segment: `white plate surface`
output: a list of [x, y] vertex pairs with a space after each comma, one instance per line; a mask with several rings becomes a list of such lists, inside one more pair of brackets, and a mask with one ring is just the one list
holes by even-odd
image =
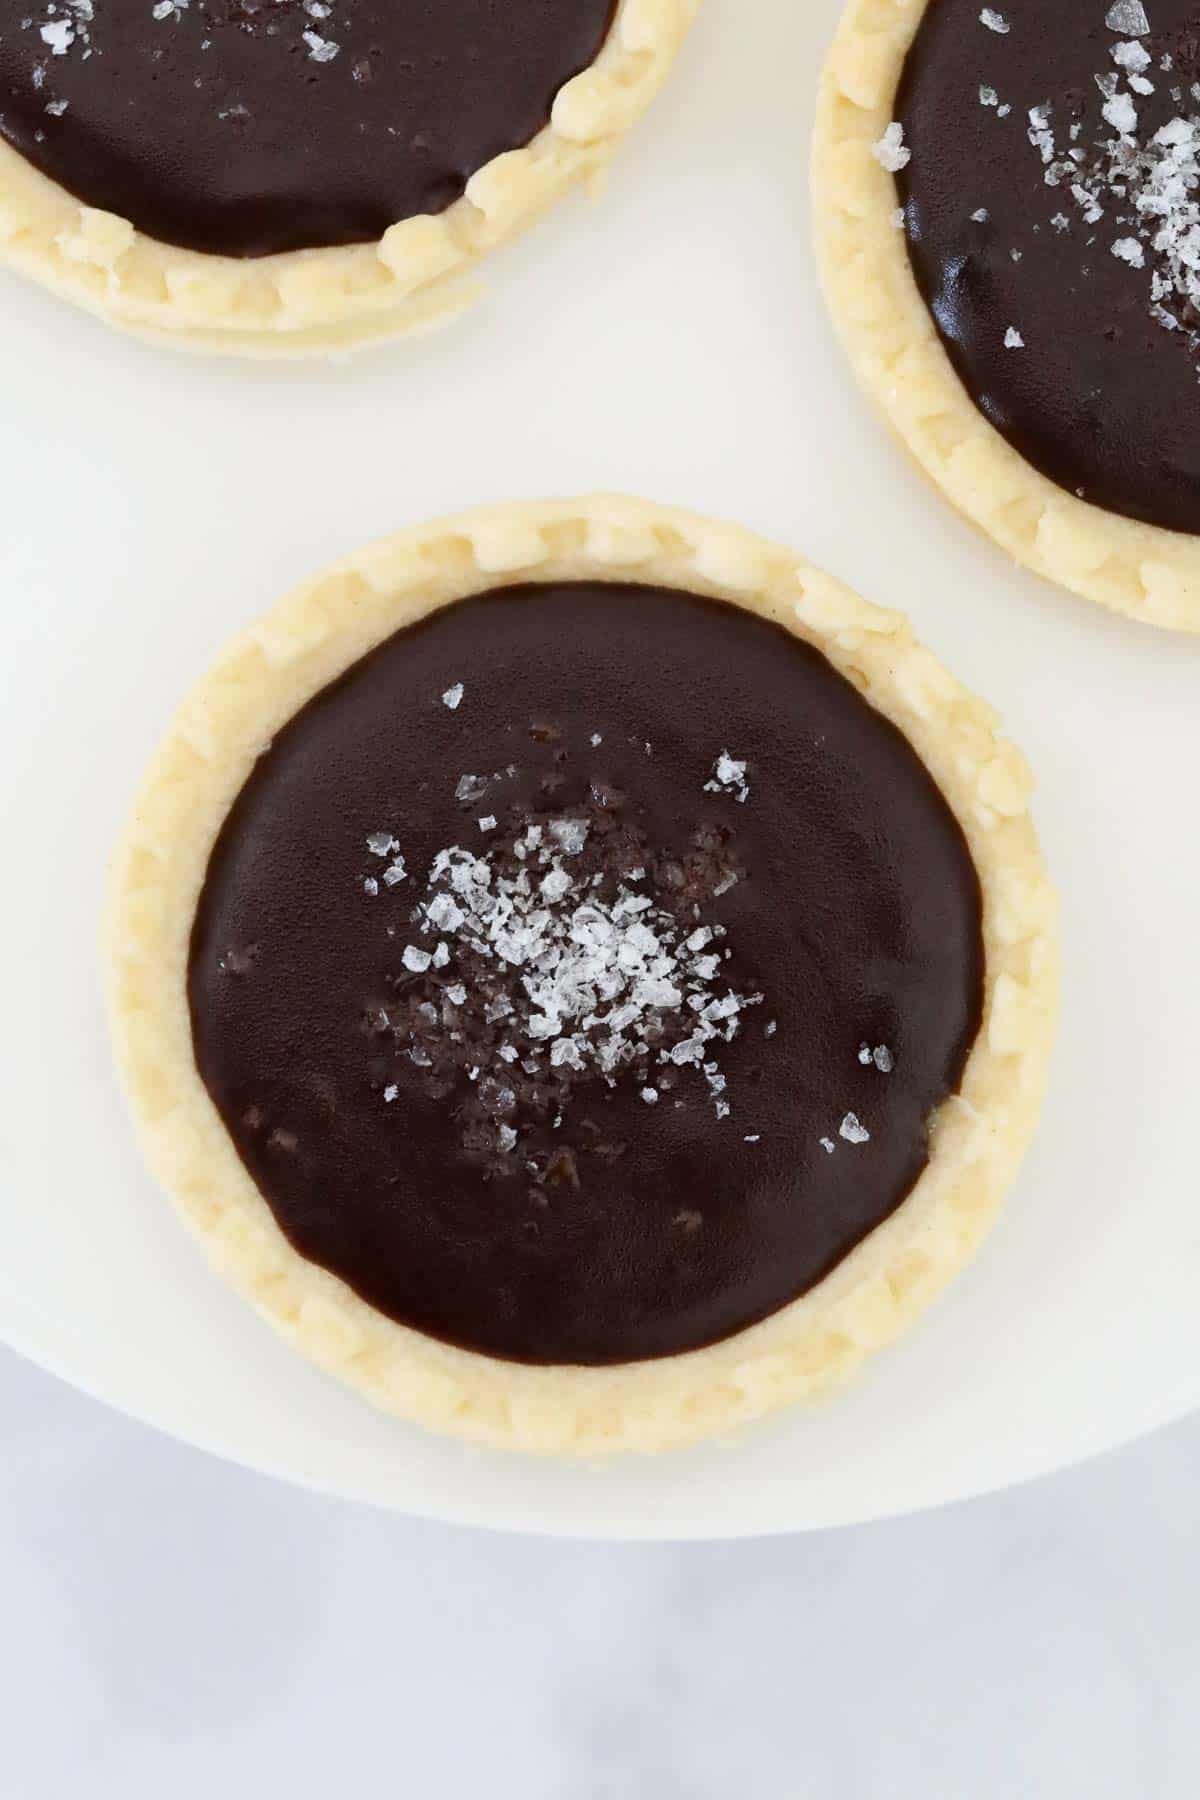
[[[0, 551], [7, 638], [0, 732], [6, 877], [0, 885], [5, 1065], [0, 1131], [0, 1336], [81, 1387], [195, 1443], [292, 1479], [408, 1511], [519, 1529], [615, 1536], [710, 1537], [802, 1528], [901, 1512], [1001, 1486], [1109, 1447], [1200, 1404], [1200, 1262], [1195, 1097], [1200, 1085], [1200, 845], [1193, 825], [1200, 750], [1200, 644], [1150, 633], [1056, 593], [1016, 570], [942, 506], [852, 387], [817, 296], [808, 244], [806, 155], [815, 77], [835, 8], [759, 0], [752, 6], [709, 4], [667, 93], [626, 152], [599, 207], [573, 202], [495, 263], [484, 305], [444, 334], [334, 367], [268, 368], [174, 357], [124, 341], [11, 278], [2, 281], [0, 488], [7, 506]], [[902, 608], [960, 677], [995, 703], [1040, 773], [1039, 826], [1065, 897], [1065, 1018], [1043, 1130], [1001, 1224], [976, 1263], [922, 1326], [833, 1408], [768, 1423], [734, 1446], [596, 1470], [473, 1452], [383, 1419], [290, 1354], [215, 1277], [143, 1172], [113, 1087], [94, 951], [105, 857], [139, 769], [182, 691], [227, 636], [296, 580], [373, 535], [480, 500], [618, 488], [732, 517], [795, 546], [878, 602]]]

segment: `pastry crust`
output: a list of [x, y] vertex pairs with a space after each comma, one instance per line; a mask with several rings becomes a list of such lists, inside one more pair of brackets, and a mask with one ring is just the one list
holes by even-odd
[[[1032, 1135], [1044, 1087], [1057, 999], [1056, 901], [1027, 811], [1031, 778], [1019, 752], [998, 734], [995, 717], [918, 645], [902, 615], [871, 606], [791, 554], [738, 528], [628, 498], [596, 497], [486, 508], [404, 531], [352, 555], [287, 597], [229, 646], [184, 703], [148, 771], [115, 858], [104, 945], [112, 1030], [119, 1069], [149, 1162], [220, 1270], [296, 1348], [391, 1413], [489, 1445], [558, 1453], [655, 1452], [722, 1432], [839, 1383], [914, 1318], [979, 1245]], [[332, 1274], [303, 1260], [280, 1231], [236, 1151], [194, 1065], [186, 986], [190, 931], [215, 836], [261, 751], [307, 700], [397, 629], [461, 597], [507, 583], [598, 578], [666, 585], [725, 599], [780, 623], [820, 649], [915, 745], [961, 823], [983, 883], [986, 957], [985, 1014], [961, 1087], [934, 1120], [931, 1161], [909, 1198], [816, 1288], [763, 1322], [706, 1349], [618, 1367], [525, 1367], [446, 1345], [381, 1315]]]
[[922, 467], [955, 505], [1020, 563], [1083, 597], [1159, 627], [1200, 633], [1200, 539], [1108, 513], [1063, 490], [1029, 464], [980, 413], [956, 375], [911, 270], [905, 233], [894, 224], [896, 184], [871, 153], [891, 120], [903, 64], [929, 0], [849, 0], [821, 78], [812, 164], [812, 190], [818, 259], [829, 308], [861, 383], [879, 404]]
[[470, 177], [464, 197], [443, 213], [400, 220], [377, 243], [240, 258], [188, 251], [153, 239], [116, 214], [87, 207], [0, 140], [0, 259], [116, 326], [175, 347], [260, 357], [295, 358], [346, 350], [442, 323], [471, 303], [477, 291], [463, 281], [487, 251], [529, 224], [573, 184], [600, 176], [626, 130], [635, 122], [662, 84], [699, 5], [699, 0], [620, 0], [612, 27], [596, 61], [558, 91], [549, 124], [526, 146], [498, 156]]

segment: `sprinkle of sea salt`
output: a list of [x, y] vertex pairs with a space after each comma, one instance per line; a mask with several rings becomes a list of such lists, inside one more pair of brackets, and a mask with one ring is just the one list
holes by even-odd
[[[652, 1062], [702, 1071], [718, 1118], [730, 1116], [725, 1078], [713, 1053], [738, 1034], [744, 1011], [763, 997], [715, 990], [723, 958], [702, 952], [724, 928], [687, 925], [629, 885], [646, 871], [627, 872], [602, 901], [596, 895], [592, 874], [574, 875], [570, 863], [589, 846], [589, 820], [567, 817], [528, 827], [515, 843], [500, 843], [483, 858], [457, 846], [438, 853], [430, 867], [425, 894], [412, 915], [423, 933], [435, 928], [455, 940], [465, 977], [442, 991], [456, 1004], [470, 1005], [472, 966], [487, 976], [483, 1023], [506, 1020], [504, 1045], [493, 1042], [491, 1068], [516, 1064], [531, 1078], [545, 1079], [548, 1071], [594, 1072], [611, 1083], [630, 1066], [643, 1075], [642, 1097], [655, 1105], [660, 1089], [644, 1081]], [[416, 1015], [442, 1025], [436, 986], [408, 1016], [418, 1030], [407, 1053], [418, 1067], [433, 1067], [444, 1053], [426, 1041]], [[417, 975], [450, 959], [444, 939], [433, 955], [411, 944], [403, 952], [404, 966]], [[453, 1029], [444, 1050], [454, 1066]]]
[[826, 1153], [830, 1155], [835, 1154], [836, 1146], [833, 1140], [828, 1137], [822, 1137], [819, 1141], [821, 1146]]
[[994, 9], [985, 7], [979, 15], [980, 22], [988, 29], [997, 34], [1007, 34], [1010, 30], [1010, 25], [1004, 17]]
[[464, 694], [464, 685], [460, 682], [454, 685], [442, 694], [442, 703], [451, 711], [456, 710], [462, 701]]
[[591, 735], [590, 743], [593, 748], [598, 747], [602, 744], [603, 740], [602, 735], [598, 732]]
[[898, 172], [907, 166], [911, 159], [911, 150], [904, 145], [904, 128], [901, 122], [893, 121], [887, 127], [882, 136], [872, 147], [872, 153], [883, 169], [890, 173]]
[[379, 892], [379, 885], [377, 880], [372, 877], [366, 877], [363, 882], [364, 891], [370, 896], [377, 896]]
[[652, 1105], [657, 1104], [659, 1097], [658, 1090], [652, 1087], [648, 1086], [641, 1089], [641, 1098], [648, 1105]]
[[399, 1090], [397, 1084], [389, 1084], [384, 1088], [383, 1095], [385, 1103], [391, 1103], [395, 1101], [398, 1096]]
[[400, 848], [398, 842], [389, 832], [373, 832], [366, 838], [366, 847], [371, 854], [381, 857], [387, 856], [392, 850]]
[[869, 1141], [870, 1133], [861, 1123], [853, 1112], [848, 1112], [843, 1119], [839, 1128], [839, 1136], [849, 1143], [856, 1145], [860, 1145]]
[[480, 818], [478, 822], [480, 832], [487, 833], [495, 830], [497, 826], [497, 816], [488, 814]]
[[744, 1137], [743, 1141], [747, 1143], [758, 1143], [761, 1139], [761, 1134], [749, 1134]]
[[1025, 347], [1024, 340], [1020, 332], [1014, 327], [1010, 326], [1006, 331], [1004, 339], [1004, 348], [1009, 349], [1019, 349]]

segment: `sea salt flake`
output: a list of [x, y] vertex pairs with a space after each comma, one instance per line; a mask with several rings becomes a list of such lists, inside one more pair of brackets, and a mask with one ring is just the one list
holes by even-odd
[[589, 828], [586, 820], [576, 819], [561, 819], [552, 822], [550, 828], [551, 834], [564, 852], [569, 855], [576, 855], [582, 852], [586, 844]]
[[381, 857], [389, 855], [391, 851], [400, 849], [398, 841], [389, 832], [376, 832], [369, 835], [366, 840], [366, 847], [371, 854]]
[[379, 892], [379, 882], [373, 877], [366, 877], [363, 882], [363, 888], [366, 894], [370, 896], [377, 896]]
[[978, 223], [984, 223], [988, 221], [990, 216], [987, 208], [980, 207], [970, 215], [972, 221]]
[[704, 783], [705, 791], [714, 792], [733, 791], [738, 802], [743, 803], [747, 800], [750, 790], [746, 778], [747, 762], [734, 758], [728, 750], [723, 750], [717, 758], [710, 779]]
[[71, 23], [63, 18], [48, 22], [40, 27], [39, 35], [49, 48], [54, 56], [65, 55], [75, 40], [75, 30]]
[[478, 821], [478, 825], [481, 832], [485, 833], [489, 833], [495, 830], [497, 826], [497, 816], [488, 814], [482, 817]]
[[1130, 37], [1145, 36], [1150, 30], [1150, 22], [1141, 0], [1114, 0], [1105, 21], [1109, 30]]
[[648, 1105], [652, 1105], [657, 1104], [659, 1097], [659, 1093], [657, 1089], [651, 1086], [642, 1087], [641, 1094], [642, 1100]]
[[1011, 325], [1006, 331], [1004, 339], [1004, 347], [1008, 349], [1019, 349], [1025, 347], [1025, 342], [1020, 332]]
[[407, 870], [404, 858], [397, 854], [389, 867], [384, 871], [383, 880], [389, 888], [395, 887], [405, 880], [407, 876]]
[[323, 38], [313, 31], [303, 31], [302, 40], [308, 49], [310, 60], [323, 64], [331, 61], [340, 53], [340, 46], [331, 40]]
[[457, 710], [464, 696], [464, 685], [460, 682], [455, 684], [441, 695], [443, 706], [452, 711]]
[[430, 968], [432, 961], [431, 953], [415, 945], [407, 945], [403, 953], [402, 961], [405, 968], [414, 973], [424, 973]]
[[833, 1140], [828, 1137], [822, 1137], [819, 1141], [821, 1146], [826, 1153], [830, 1155], [835, 1154], [836, 1146]]
[[988, 30], [1001, 35], [1007, 34], [1010, 30], [1010, 26], [1007, 20], [996, 10], [984, 7], [979, 16], [980, 21]]
[[1124, 136], [1132, 136], [1136, 131], [1138, 123], [1138, 113], [1129, 94], [1117, 93], [1102, 107], [1102, 117], [1116, 130]]
[[853, 1112], [848, 1112], [843, 1119], [839, 1127], [839, 1136], [850, 1144], [859, 1145], [870, 1141], [870, 1133], [861, 1123]]
[[911, 160], [911, 150], [904, 145], [904, 128], [901, 122], [893, 121], [886, 128], [882, 136], [872, 147], [872, 153], [885, 172], [896, 173], [906, 167]]
[[1145, 264], [1145, 255], [1143, 247], [1137, 238], [1124, 237], [1114, 241], [1111, 248], [1114, 257], [1125, 262], [1135, 269], [1142, 269]]
[[398, 1096], [399, 1090], [397, 1084], [388, 1084], [383, 1091], [383, 1096], [385, 1103], [393, 1103]]

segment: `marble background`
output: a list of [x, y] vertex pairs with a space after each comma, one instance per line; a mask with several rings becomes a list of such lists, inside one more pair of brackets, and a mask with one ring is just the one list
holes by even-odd
[[616, 1546], [509, 1538], [388, 1516], [280, 1486], [151, 1433], [0, 1350], [0, 1571], [3, 1800], [237, 1800], [259, 1793], [311, 1800], [355, 1792], [444, 1800], [946, 1800], [1195, 1800], [1200, 1668], [1200, 1417], [1102, 1461], [1009, 1494], [885, 1525], [741, 1544]]

